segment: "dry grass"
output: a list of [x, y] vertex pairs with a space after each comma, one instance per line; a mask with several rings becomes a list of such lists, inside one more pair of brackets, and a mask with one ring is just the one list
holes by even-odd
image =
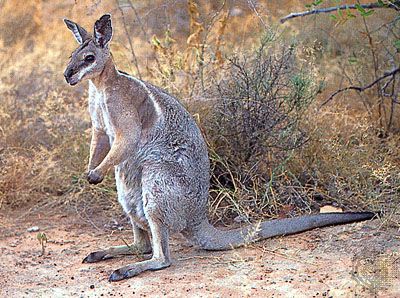
[[[90, 126], [86, 113], [86, 106], [85, 101], [74, 101], [70, 99], [78, 94], [58, 88], [50, 90], [43, 87], [50, 83], [51, 77], [46, 79], [46, 74], [35, 72], [32, 76], [39, 79], [33, 80], [22, 78], [27, 83], [18, 85], [10, 84], [9, 90], [2, 93], [3, 104], [0, 108], [0, 119], [2, 126], [2, 137], [0, 141], [1, 155], [1, 176], [0, 180], [1, 206], [8, 205], [15, 208], [29, 203], [61, 197], [63, 201], [70, 201], [85, 188], [92, 193], [94, 188], [85, 185], [83, 177], [87, 158]], [[99, 190], [111, 187], [109, 182]]]
[[[145, 3], [137, 4], [137, 15], [130, 9], [124, 8], [127, 30], [132, 38], [134, 53], [128, 47], [122, 19], [115, 1], [93, 1], [87, 0], [71, 6], [33, 0], [24, 6], [0, 1], [2, 28], [8, 28], [0, 33], [0, 58], [2, 70], [0, 79], [0, 208], [21, 208], [25, 205], [54, 202], [75, 206], [100, 206], [117, 215], [120, 211], [115, 199], [116, 194], [112, 176], [99, 186], [88, 186], [84, 177], [88, 155], [90, 121], [86, 109], [86, 93], [84, 85], [71, 89], [63, 83], [62, 73], [69, 53], [74, 48], [73, 39], [60, 20], [66, 16], [88, 25], [103, 12], [110, 11], [114, 14], [115, 33], [112, 46], [116, 62], [121, 68], [137, 75], [138, 68], [143, 78], [163, 87], [184, 100], [204, 131], [210, 146], [210, 154], [215, 170], [222, 168], [230, 183], [222, 183], [220, 179], [214, 179], [210, 199], [210, 215], [214, 221], [229, 222], [233, 220], [246, 221], [269, 217], [278, 217], [315, 211], [323, 204], [338, 204], [346, 209], [361, 210], [384, 210], [386, 223], [400, 226], [399, 193], [400, 184], [399, 157], [400, 139], [396, 120], [387, 138], [377, 137], [376, 114], [368, 113], [357, 95], [350, 94], [319, 111], [318, 103], [343, 82], [343, 69], [337, 61], [348, 61], [353, 43], [357, 43], [357, 51], [362, 51], [361, 37], [345, 33], [354, 25], [348, 24], [329, 32], [331, 36], [313, 31], [316, 23], [313, 19], [305, 22], [302, 33], [293, 22], [279, 40], [292, 41], [295, 34], [298, 41], [298, 64], [307, 63], [315, 85], [325, 76], [328, 86], [312, 105], [301, 111], [298, 128], [306, 133], [308, 140], [300, 149], [288, 150], [284, 155], [266, 151], [257, 161], [268, 164], [251, 177], [244, 179], [241, 171], [246, 166], [242, 160], [233, 160], [226, 150], [221, 150], [212, 127], [221, 124], [213, 119], [215, 97], [210, 101], [205, 100], [224, 74], [232, 54], [250, 52], [263, 33], [261, 22], [245, 2], [229, 2], [223, 7], [219, 4], [200, 1], [177, 2], [175, 6], [163, 6], [159, 9], [150, 9]], [[268, 9], [283, 15], [296, 7], [297, 1], [289, 1], [287, 11], [260, 1]], [[376, 100], [372, 92], [366, 95], [365, 102], [373, 104]], [[368, 81], [370, 68], [364, 67], [362, 81]], [[326, 19], [318, 19], [318, 27], [325, 28]], [[360, 76], [354, 67], [354, 73], [349, 71], [348, 76]], [[134, 63], [134, 55], [138, 58], [137, 69]], [[28, 11], [33, 18], [25, 18]], [[257, 146], [265, 146], [265, 139]]]
[[[398, 167], [400, 153], [398, 145], [400, 140], [397, 134], [383, 139], [377, 137], [376, 128], [370, 121], [369, 115], [350, 115], [344, 107], [342, 111], [337, 107], [321, 111], [315, 110], [310, 112], [306, 125], [310, 134], [310, 141], [288, 165], [295, 176], [300, 178], [301, 183], [313, 189], [318, 195], [318, 199], [327, 202], [334, 202], [341, 206], [358, 209], [380, 211], [387, 215], [386, 220], [396, 220], [399, 225], [398, 219], [390, 215], [399, 214], [399, 207], [400, 175]], [[327, 123], [325, 119], [333, 119], [334, 121]]]

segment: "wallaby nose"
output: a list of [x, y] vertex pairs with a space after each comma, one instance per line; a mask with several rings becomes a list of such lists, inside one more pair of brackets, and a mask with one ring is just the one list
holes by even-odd
[[66, 80], [67, 83], [69, 83], [69, 80], [73, 74], [73, 73], [72, 69], [69, 68], [68, 67], [64, 73], [64, 76]]

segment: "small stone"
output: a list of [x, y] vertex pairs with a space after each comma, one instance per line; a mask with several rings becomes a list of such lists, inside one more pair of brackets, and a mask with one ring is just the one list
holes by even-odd
[[61, 250], [61, 253], [68, 255], [74, 255], [79, 254], [79, 251], [70, 249], [65, 248], [67, 249], [65, 249]]
[[33, 226], [29, 228], [28, 227], [27, 232], [37, 232], [41, 229], [37, 226]]
[[240, 216], [236, 216], [234, 219], [234, 222], [239, 223], [248, 222], [248, 218], [247, 217], [243, 215], [238, 215]]

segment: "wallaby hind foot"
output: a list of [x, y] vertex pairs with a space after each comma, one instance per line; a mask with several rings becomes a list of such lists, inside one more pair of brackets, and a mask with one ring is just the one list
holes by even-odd
[[152, 252], [152, 248], [148, 232], [138, 227], [134, 220], [131, 216], [131, 220], [134, 237], [134, 242], [130, 245], [114, 246], [106, 249], [93, 252], [83, 259], [82, 263], [92, 263], [101, 261], [109, 259], [128, 255], [132, 255], [143, 256], [144, 254], [148, 254]]
[[163, 269], [169, 267], [172, 263], [168, 260], [164, 260], [156, 259], [152, 258], [152, 259], [139, 262], [132, 264], [126, 266], [116, 270], [110, 275], [109, 280], [110, 282], [119, 281], [128, 278], [136, 276], [145, 271], [154, 271]]
[[160, 221], [153, 217], [150, 210], [148, 214], [149, 218], [149, 226], [151, 231], [152, 239], [153, 255], [151, 259], [140, 262], [134, 263], [123, 267], [114, 271], [109, 277], [109, 281], [117, 281], [135, 276], [145, 271], [153, 271], [162, 269], [171, 266], [169, 247], [169, 242], [168, 229]]
[[83, 259], [82, 263], [93, 263], [121, 256], [132, 255], [143, 256], [141, 255], [150, 254], [152, 251], [151, 246], [143, 247], [145, 246], [139, 246], [132, 243], [131, 245], [113, 246], [103, 250], [96, 251], [91, 253]]

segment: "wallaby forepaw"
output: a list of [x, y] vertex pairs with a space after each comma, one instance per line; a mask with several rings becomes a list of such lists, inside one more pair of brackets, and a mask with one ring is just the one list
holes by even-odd
[[87, 175], [87, 179], [90, 184], [97, 184], [103, 181], [103, 177], [94, 170], [90, 170]]
[[102, 251], [97, 251], [91, 253], [86, 257], [83, 259], [82, 263], [92, 263], [102, 261], [102, 260], [106, 260], [112, 258], [112, 256], [107, 254], [106, 252]]

